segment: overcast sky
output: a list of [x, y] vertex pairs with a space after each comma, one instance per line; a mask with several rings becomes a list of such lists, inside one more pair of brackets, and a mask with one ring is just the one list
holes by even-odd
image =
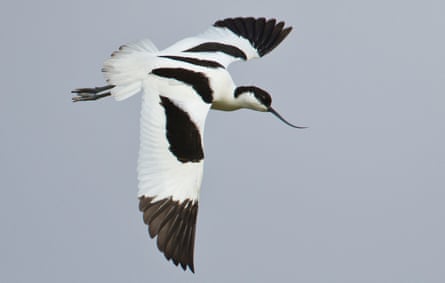
[[[3, 1], [0, 10], [1, 51], [0, 76], [0, 282], [401, 282], [445, 282], [445, 4], [444, 0], [406, 1], [149, 1], [79, 1]], [[87, 103], [71, 103], [70, 91], [75, 88], [104, 85], [100, 64], [121, 44], [148, 37], [161, 49], [180, 39], [203, 31], [216, 20], [235, 16], [274, 17], [295, 27], [289, 37], [274, 51], [260, 60], [230, 65], [230, 70], [237, 84], [254, 84], [272, 93], [274, 106], [289, 122], [311, 127], [305, 130], [291, 129], [270, 114], [244, 110], [230, 113], [213, 111], [208, 115], [205, 136], [206, 163], [198, 218], [195, 257], [196, 274], [185, 272], [166, 261], [149, 237], [138, 208], [136, 170], [139, 136], [140, 95], [119, 103], [111, 99]]]

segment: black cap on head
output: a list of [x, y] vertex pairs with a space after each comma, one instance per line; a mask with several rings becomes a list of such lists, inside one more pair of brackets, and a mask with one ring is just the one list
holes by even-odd
[[236, 88], [234, 95], [237, 97], [242, 93], [249, 92], [253, 93], [258, 100], [259, 101], [264, 105], [267, 107], [270, 107], [272, 101], [271, 97], [267, 92], [262, 89], [255, 86], [241, 86]]

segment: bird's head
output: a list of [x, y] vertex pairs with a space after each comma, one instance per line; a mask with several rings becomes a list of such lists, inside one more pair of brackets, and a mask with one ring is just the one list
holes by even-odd
[[276, 111], [271, 107], [272, 99], [269, 93], [262, 89], [255, 86], [240, 86], [235, 89], [234, 95], [238, 102], [242, 107], [258, 111], [265, 112], [269, 112], [273, 114], [282, 121], [288, 125], [295, 128], [307, 128], [305, 127], [297, 126], [292, 124], [287, 121]]

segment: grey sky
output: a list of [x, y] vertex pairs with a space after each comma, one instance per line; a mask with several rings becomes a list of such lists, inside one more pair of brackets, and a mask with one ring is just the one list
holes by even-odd
[[[81, 1], [58, 1], [8, 1], [0, 8], [1, 52], [0, 76], [2, 88], [0, 107], [0, 282], [404, 282], [445, 282], [445, 36], [445, 1], [410, 1], [221, 1], [119, 1]], [[289, 37], [273, 52], [260, 60], [229, 66], [237, 84], [255, 84], [271, 92], [274, 106], [289, 122], [311, 127], [306, 130], [296, 130], [286, 126], [271, 115], [247, 110], [228, 113], [213, 111], [208, 115], [205, 137], [206, 162], [198, 220], [195, 256], [196, 274], [185, 272], [165, 260], [149, 237], [138, 210], [136, 168], [139, 133], [140, 95], [119, 103], [110, 99], [93, 103], [71, 104], [69, 92], [72, 88], [102, 85], [101, 63], [121, 44], [148, 36], [161, 49], [184, 37], [201, 32], [216, 20], [233, 16], [275, 17], [295, 27]]]

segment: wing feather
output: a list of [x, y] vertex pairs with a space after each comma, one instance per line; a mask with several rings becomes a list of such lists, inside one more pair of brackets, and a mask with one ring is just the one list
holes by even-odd
[[261, 18], [255, 21], [255, 35], [253, 38], [254, 42], [259, 42], [263, 35], [264, 31], [265, 23], [266, 23], [265, 18]]
[[[159, 52], [150, 40], [144, 40], [122, 46], [119, 50], [113, 53], [111, 58], [105, 61], [103, 70], [107, 80], [113, 87], [110, 93], [118, 100], [126, 99], [143, 89], [140, 126], [140, 149], [138, 163], [139, 208], [147, 225], [150, 237], [157, 238], [157, 245], [167, 259], [172, 260], [174, 264], [194, 271], [193, 256], [200, 187], [202, 179], [204, 158], [202, 142], [205, 120], [212, 101], [212, 90], [202, 87], [211, 85], [204, 73], [184, 68], [189, 64], [213, 68], [227, 67], [231, 62], [262, 57], [280, 44], [291, 31], [291, 27], [285, 27], [284, 22], [278, 22], [274, 19], [237, 17], [218, 21], [205, 32], [194, 37], [186, 38]], [[181, 59], [182, 65], [163, 66], [164, 60], [159, 58]]]
[[[144, 93], [142, 100], [141, 119], [140, 123], [141, 131], [140, 150], [138, 163], [139, 195], [140, 201], [139, 208], [143, 213], [143, 220], [147, 224], [150, 237], [157, 237], [157, 246], [167, 259], [172, 259], [174, 264], [194, 271], [193, 259], [195, 230], [200, 187], [202, 178], [203, 160], [189, 160], [179, 159], [172, 148], [171, 139], [177, 139], [187, 134], [183, 127], [169, 127], [169, 119], [188, 119], [187, 121], [179, 121], [181, 125], [185, 123], [193, 123], [201, 136], [198, 140], [201, 144], [206, 116], [210, 107], [209, 103], [204, 102], [191, 86], [180, 83], [171, 84], [167, 78], [148, 79], [143, 84]], [[174, 133], [167, 133], [170, 131], [181, 131]], [[195, 150], [195, 146], [191, 146], [190, 150]], [[173, 107], [174, 111], [168, 110]]]
[[248, 38], [254, 38], [255, 36], [255, 19], [251, 17], [247, 18], [246, 18], [244, 22], [246, 29]]
[[[203, 33], [193, 37], [186, 38], [176, 43], [161, 52], [164, 54], [190, 52], [199, 52], [200, 58], [216, 61], [226, 67], [231, 63], [242, 59], [247, 60], [261, 57], [267, 54], [280, 44], [291, 30], [291, 27], [284, 28], [285, 22], [278, 22], [274, 19], [265, 20], [265, 18], [239, 17], [237, 18], [229, 18], [215, 22], [213, 26]], [[239, 49], [235, 53], [233, 49]], [[227, 50], [232, 50], [232, 52], [227, 52]], [[238, 55], [243, 53], [243, 56]]]
[[255, 19], [251, 17], [245, 18], [230, 18], [218, 21], [214, 25], [215, 27], [226, 28], [232, 31], [236, 35], [244, 38], [248, 40], [253, 48], [255, 48], [259, 56], [262, 57], [271, 51], [288, 35], [291, 30], [291, 27], [284, 28], [285, 24], [284, 22], [278, 22], [274, 19], [267, 20], [264, 18]]

